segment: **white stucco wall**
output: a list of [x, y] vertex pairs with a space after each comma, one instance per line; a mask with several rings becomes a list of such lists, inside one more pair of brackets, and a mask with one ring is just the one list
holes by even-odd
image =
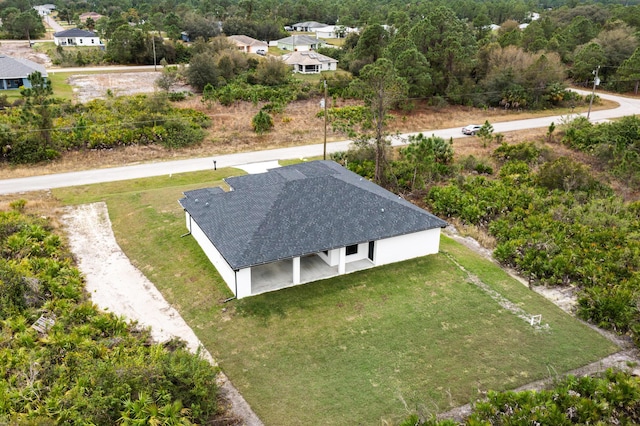
[[346, 255], [346, 259], [345, 262], [348, 263], [353, 262], [364, 259], [368, 257], [368, 242], [358, 244], [358, 252], [354, 254], [348, 255]]
[[[102, 46], [99, 37], [54, 37], [54, 45], [79, 46]], [[67, 42], [71, 39], [71, 43]]]
[[329, 63], [328, 69], [332, 71], [338, 70], [337, 69], [337, 63], [333, 62], [331, 63]]
[[[235, 292], [236, 282], [235, 284], [236, 275], [233, 270], [200, 228], [195, 221], [191, 220], [189, 213], [185, 211], [186, 219], [186, 224], [187, 228], [203, 250], [207, 257], [216, 268], [218, 272], [236, 297], [240, 297]], [[248, 292], [251, 292], [250, 270], [249, 272], [249, 277]], [[238, 293], [240, 293], [240, 279], [238, 285]]]
[[324, 254], [324, 252], [319, 252], [318, 255], [321, 259], [325, 261], [329, 266], [337, 266], [339, 261], [339, 249], [332, 249], [334, 250], [329, 250], [327, 255]]
[[[423, 256], [437, 253], [439, 249], [440, 234], [441, 228], [433, 229], [411, 234], [404, 235], [376, 241], [374, 260], [375, 265], [382, 265]], [[365, 257], [367, 253], [365, 250]]]
[[236, 274], [237, 278], [237, 288], [238, 288], [236, 296], [239, 299], [245, 297], [251, 296], [252, 289], [251, 284], [251, 268], [248, 268], [239, 270]]

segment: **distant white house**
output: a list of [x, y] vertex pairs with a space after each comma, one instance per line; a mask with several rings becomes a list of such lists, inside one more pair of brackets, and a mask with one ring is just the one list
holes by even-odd
[[327, 26], [313, 29], [312, 32], [314, 32], [318, 38], [332, 39], [335, 38], [344, 38], [351, 33], [358, 32], [358, 28], [347, 27], [340, 25], [330, 25], [332, 26]]
[[240, 51], [247, 53], [253, 53], [264, 54], [268, 49], [268, 43], [243, 35], [232, 35], [227, 37], [227, 39], [234, 43]]
[[285, 63], [292, 66], [295, 73], [312, 74], [316, 74], [325, 71], [336, 71], [338, 61], [335, 59], [318, 53], [313, 51], [296, 51], [289, 54], [283, 55], [282, 58]]
[[302, 22], [294, 24], [290, 26], [293, 31], [306, 32], [313, 32], [313, 30], [317, 28], [321, 28], [326, 26], [326, 24], [321, 23], [314, 21], [305, 21], [307, 22]]
[[77, 28], [66, 30], [54, 33], [54, 43], [58, 46], [102, 46], [103, 44], [95, 33]]
[[40, 16], [48, 16], [52, 11], [56, 9], [56, 6], [52, 4], [46, 4], [42, 5], [34, 6], [32, 7], [37, 11]]
[[197, 189], [183, 193], [185, 197], [179, 201], [185, 212], [188, 234], [195, 239], [235, 296], [241, 298], [391, 263], [438, 253], [441, 228], [447, 226], [446, 222], [390, 192], [333, 162], [327, 161], [314, 161], [272, 169], [267, 172], [224, 179], [232, 189], [226, 192], [220, 187]]
[[294, 51], [303, 51], [316, 50], [320, 47], [324, 46], [325, 44], [322, 40], [312, 37], [304, 35], [294, 35], [278, 40], [277, 41], [277, 47], [283, 50]]
[[37, 71], [40, 72], [43, 77], [49, 77], [44, 66], [29, 60], [21, 58], [16, 58], [4, 55], [0, 55], [0, 90], [18, 89], [22, 87], [28, 88], [32, 87], [28, 77], [32, 73]]

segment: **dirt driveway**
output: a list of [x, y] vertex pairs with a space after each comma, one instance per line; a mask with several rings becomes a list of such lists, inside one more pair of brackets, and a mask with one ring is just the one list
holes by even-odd
[[[201, 356], [216, 365], [209, 352], [204, 348], [195, 334], [182, 318], [180, 314], [168, 303], [154, 285], [136, 268], [132, 265], [115, 240], [105, 203], [96, 203], [68, 208], [61, 219], [67, 232], [70, 247], [86, 280], [86, 289], [94, 303], [104, 310], [137, 322], [142, 326], [150, 327], [152, 337], [158, 341], [166, 341], [174, 337], [182, 338], [193, 353], [199, 349]], [[259, 426], [263, 424], [224, 374], [219, 373], [218, 382], [223, 398], [229, 401], [231, 414], [248, 426]]]

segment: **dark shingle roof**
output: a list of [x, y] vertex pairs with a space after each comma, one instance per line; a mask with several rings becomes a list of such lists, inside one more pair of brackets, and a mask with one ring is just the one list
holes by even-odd
[[188, 191], [180, 202], [234, 270], [364, 242], [447, 226], [446, 222], [331, 161], [315, 161], [278, 168], [261, 174], [232, 177], [225, 180], [234, 189], [230, 192], [202, 190]]
[[79, 37], [97, 37], [96, 34], [90, 31], [82, 30], [77, 28], [73, 28], [71, 29], [62, 31], [54, 33], [54, 37], [68, 37], [72, 38]]
[[23, 58], [16, 58], [4, 55], [0, 55], [0, 79], [25, 78], [35, 71], [39, 71], [43, 77], [47, 77], [47, 73], [44, 66]]

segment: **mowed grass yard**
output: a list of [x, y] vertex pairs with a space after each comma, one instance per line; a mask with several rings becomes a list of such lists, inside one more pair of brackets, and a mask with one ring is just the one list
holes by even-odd
[[[184, 215], [177, 201], [185, 190], [220, 184], [221, 177], [244, 172], [228, 169], [55, 190], [54, 195], [69, 204], [106, 200], [117, 240], [129, 257], [179, 311], [266, 425], [322, 424], [327, 425], [379, 424], [383, 420], [396, 422], [411, 412], [436, 413], [470, 402], [483, 391], [509, 389], [590, 363], [618, 350], [615, 345], [506, 274], [500, 267], [444, 236], [441, 245], [442, 253], [223, 304], [231, 293], [191, 236], [181, 237], [186, 231]], [[529, 314], [542, 314], [542, 323], [550, 325], [547, 331], [536, 329], [494, 300], [468, 278], [469, 272]], [[453, 259], [466, 269], [462, 272]]]

